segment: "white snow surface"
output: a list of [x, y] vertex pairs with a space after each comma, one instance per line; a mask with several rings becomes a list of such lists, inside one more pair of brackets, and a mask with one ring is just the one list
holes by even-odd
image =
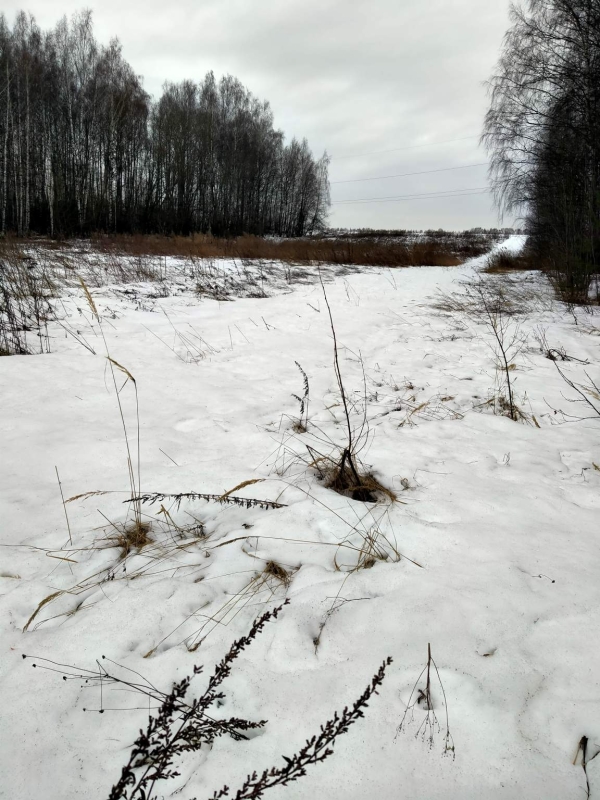
[[[193, 680], [189, 696], [201, 693], [212, 667], [259, 613], [289, 598], [291, 602], [236, 662], [217, 715], [269, 720], [262, 732], [241, 743], [225, 737], [176, 764], [182, 776], [157, 786], [158, 797], [209, 798], [227, 782], [233, 796], [249, 772], [283, 764], [329, 718], [360, 695], [386, 656], [394, 657], [382, 687], [360, 720], [336, 741], [334, 755], [294, 784], [267, 792], [266, 798], [505, 800], [576, 800], [586, 797], [586, 776], [575, 754], [582, 735], [590, 740], [588, 759], [600, 743], [600, 466], [600, 419], [577, 421], [564, 414], [588, 415], [533, 337], [542, 325], [549, 344], [590, 363], [561, 362], [560, 368], [576, 381], [599, 377], [599, 317], [566, 311], [537, 273], [519, 273], [512, 281], [542, 299], [512, 321], [529, 340], [512, 373], [517, 401], [528, 419], [516, 423], [485, 405], [498, 380], [490, 333], [483, 325], [437, 308], [437, 291], [454, 292], [483, 266], [483, 257], [458, 268], [368, 269], [343, 275], [327, 274], [326, 289], [335, 322], [341, 369], [356, 431], [367, 417], [369, 436], [359, 458], [400, 502], [360, 503], [326, 489], [307, 455], [306, 444], [328, 454], [347, 434], [333, 368], [333, 343], [322, 288], [315, 278], [258, 296], [224, 302], [195, 295], [190, 282], [157, 298], [155, 284], [91, 287], [111, 357], [134, 376], [139, 398], [142, 492], [222, 494], [244, 481], [262, 479], [235, 494], [285, 503], [281, 509], [247, 508], [198, 500], [163, 504], [180, 527], [197, 519], [206, 527], [204, 540], [164, 536], [159, 503], [144, 506], [155, 543], [122, 561], [110, 535], [126, 518], [129, 486], [122, 426], [104, 346], [81, 289], [65, 289], [62, 323], [86, 338], [95, 356], [53, 322], [51, 354], [0, 358], [1, 407], [0, 608], [0, 795], [8, 800], [104, 798], [117, 779], [148, 710], [82, 711], [101, 708], [99, 690], [31, 665], [40, 658], [91, 669], [102, 655], [142, 674], [165, 692], [201, 663], [206, 671]], [[417, 704], [412, 723], [396, 734], [410, 694], [426, 662], [429, 642], [443, 684], [456, 758], [444, 754], [445, 707], [437, 683], [432, 691], [442, 730], [430, 745], [416, 734], [426, 712]], [[377, 527], [402, 555], [353, 572], [357, 558], [361, 535]], [[297, 361], [311, 382], [308, 433], [293, 432], [303, 381]], [[144, 706], [144, 698], [106, 687], [101, 703], [108, 710]], [[134, 386], [129, 381], [120, 393], [136, 466]], [[290, 587], [260, 577], [269, 560], [292, 572]], [[73, 545], [69, 541], [55, 466], [66, 498], [92, 491], [110, 492], [66, 503]], [[588, 763], [591, 797], [600, 797], [600, 757]], [[44, 598], [65, 591], [43, 606], [25, 633], [26, 622]], [[175, 331], [195, 337], [189, 349]], [[503, 246], [518, 248], [523, 240], [516, 236]], [[206, 637], [193, 653], [185, 645]]]

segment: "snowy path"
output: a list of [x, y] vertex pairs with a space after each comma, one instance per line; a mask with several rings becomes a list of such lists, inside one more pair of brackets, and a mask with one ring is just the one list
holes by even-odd
[[[205, 525], [206, 541], [175, 552], [163, 542], [122, 562], [117, 548], [107, 548], [110, 524], [124, 521], [128, 482], [121, 422], [103, 349], [80, 291], [64, 304], [98, 354], [92, 355], [55, 325], [52, 354], [0, 359], [1, 437], [0, 543], [0, 604], [2, 655], [0, 666], [0, 795], [8, 800], [106, 798], [145, 719], [144, 711], [84, 713], [83, 708], [100, 708], [98, 692], [32, 667], [22, 653], [92, 668], [101, 654], [140, 672], [165, 689], [201, 662], [209, 669], [263, 608], [286, 595], [281, 583], [255, 580], [271, 559], [293, 573], [287, 594], [292, 603], [240, 659], [226, 684], [223, 714], [270, 720], [263, 732], [245, 743], [220, 738], [211, 750], [188, 756], [180, 778], [160, 786], [159, 797], [206, 798], [226, 782], [235, 790], [251, 769], [263, 770], [296, 751], [321, 723], [359, 695], [385, 656], [395, 658], [382, 689], [362, 720], [336, 743], [335, 754], [297, 783], [267, 794], [269, 798], [476, 800], [577, 800], [585, 797], [585, 774], [573, 760], [582, 735], [600, 746], [600, 468], [600, 420], [564, 423], [554, 409], [576, 414], [571, 392], [532, 336], [543, 325], [549, 343], [591, 364], [565, 363], [564, 371], [578, 380], [599, 376], [599, 318], [581, 314], [578, 322], [548, 300], [517, 320], [530, 342], [514, 373], [518, 402], [536, 424], [515, 423], [483, 406], [497, 380], [489, 334], [480, 324], [435, 310], [436, 290], [452, 291], [481, 265], [481, 259], [461, 267], [363, 271], [328, 283], [327, 292], [336, 325], [344, 383], [355, 404], [353, 423], [360, 427], [365, 400], [371, 438], [360, 458], [402, 502], [368, 507], [327, 490], [298, 457], [317, 436], [342, 444], [344, 427], [332, 363], [331, 333], [321, 288], [314, 283], [274, 297], [200, 302], [189, 293], [158, 300], [153, 312], [94, 288], [110, 355], [133, 374], [140, 396], [142, 491], [223, 493], [245, 480], [265, 479], [238, 492], [287, 504], [276, 511], [194, 502], [171, 512], [180, 525], [191, 522], [188, 511]], [[426, 661], [429, 642], [444, 685], [456, 758], [442, 757], [443, 729], [431, 747], [414, 736], [424, 713], [417, 707], [413, 725], [394, 739], [411, 690]], [[355, 551], [332, 546], [378, 524], [405, 557], [352, 573]], [[193, 654], [182, 643], [241, 592], [243, 599]], [[69, 540], [54, 467], [67, 497], [97, 490], [116, 492], [67, 504], [73, 541], [68, 562], [55, 558]], [[310, 380], [309, 432], [295, 435], [291, 429], [303, 383], [296, 360]], [[205, 357], [192, 363], [174, 329], [202, 338]], [[120, 392], [130, 433], [134, 432], [134, 394], [131, 382]], [[103, 703], [112, 708], [138, 705], [138, 698], [113, 692]], [[587, 766], [593, 797], [600, 797], [600, 757]], [[23, 627], [42, 599], [62, 589], [65, 593], [43, 607], [25, 634]], [[72, 588], [106, 569], [115, 579]], [[526, 286], [542, 279], [522, 274]], [[144, 508], [156, 516], [161, 504]]]

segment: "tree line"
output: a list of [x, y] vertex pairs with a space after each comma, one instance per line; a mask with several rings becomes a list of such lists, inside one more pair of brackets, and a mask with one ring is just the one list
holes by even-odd
[[104, 47], [95, 40], [90, 10], [62, 19], [53, 30], [42, 32], [33, 17], [19, 12], [12, 29], [0, 15], [0, 231], [27, 235], [30, 231], [53, 235], [84, 235], [95, 231], [187, 234], [207, 231], [215, 235], [264, 234], [295, 237], [323, 228], [329, 207], [328, 158], [314, 159], [306, 140], [285, 142], [283, 133], [275, 128], [270, 104], [260, 101], [235, 78], [229, 75], [217, 81], [211, 71], [199, 82], [166, 83], [159, 101], [153, 101], [124, 57], [117, 38]]
[[526, 4], [511, 7], [512, 25], [506, 35], [496, 73], [490, 82], [492, 103], [486, 117], [483, 139], [491, 154], [491, 176], [497, 199], [503, 210], [523, 212], [525, 216], [529, 251], [555, 273], [565, 297], [575, 300], [586, 300], [599, 269], [600, 245], [600, 0], [527, 0]]

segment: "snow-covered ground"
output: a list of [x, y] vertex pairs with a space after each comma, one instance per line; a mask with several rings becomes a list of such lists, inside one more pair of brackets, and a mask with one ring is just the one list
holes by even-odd
[[[176, 290], [157, 291], [157, 284], [89, 284], [107, 345], [81, 288], [64, 289], [60, 323], [51, 324], [51, 354], [0, 359], [1, 414], [0, 603], [0, 796], [11, 800], [107, 798], [148, 710], [82, 711], [144, 706], [137, 695], [92, 687], [31, 666], [39, 658], [91, 669], [102, 655], [142, 674], [164, 691], [202, 663], [208, 671], [258, 614], [290, 597], [290, 604], [239, 659], [223, 688], [227, 698], [217, 714], [269, 720], [260, 734], [241, 742], [225, 738], [177, 763], [181, 777], [157, 786], [158, 797], [206, 798], [227, 783], [234, 794], [249, 772], [283, 763], [336, 711], [357, 699], [386, 655], [394, 658], [381, 690], [360, 721], [336, 742], [334, 755], [295, 784], [268, 792], [267, 798], [506, 800], [576, 800], [586, 797], [586, 777], [576, 753], [581, 737], [589, 737], [588, 760], [600, 747], [600, 419], [572, 420], [589, 414], [535, 340], [544, 330], [548, 345], [586, 362], [559, 362], [560, 370], [580, 384], [600, 377], [600, 319], [582, 312], [571, 314], [555, 301], [543, 278], [529, 273], [484, 279], [507, 282], [527, 308], [506, 322], [524, 345], [511, 371], [521, 422], [493, 413], [492, 397], [499, 381], [491, 330], [471, 316], [445, 310], [440, 293], [460, 293], [486, 260], [481, 258], [460, 267], [325, 272], [353, 429], [362, 432], [360, 460], [398, 499], [367, 504], [338, 495], [319, 481], [319, 457], [343, 448], [347, 431], [333, 367], [333, 342], [323, 291], [313, 272], [301, 283], [280, 268], [279, 279], [257, 281], [266, 296], [243, 297], [227, 302], [194, 294], [191, 273]], [[123, 559], [114, 539], [126, 518], [129, 484], [123, 429], [105, 349], [135, 380], [139, 403], [141, 492], [222, 494], [248, 480], [234, 494], [278, 502], [282, 508], [243, 507], [202, 500], [145, 504], [152, 543]], [[441, 730], [430, 743], [415, 735], [427, 711], [417, 704], [413, 721], [397, 734], [412, 689], [426, 663], [429, 643], [444, 688], [455, 757], [444, 751], [446, 712], [437, 682], [431, 691]], [[137, 482], [135, 390], [130, 379], [120, 392]], [[388, 557], [355, 570], [366, 536], [375, 536]], [[311, 384], [307, 433], [294, 432], [304, 382], [297, 361]], [[600, 757], [587, 763], [591, 797], [600, 797]], [[65, 497], [105, 491], [67, 503], [71, 545], [55, 468]], [[264, 568], [272, 561], [289, 573], [284, 581]], [[191, 695], [204, 691], [202, 674], [192, 682]], [[128, 375], [114, 367], [120, 389]]]

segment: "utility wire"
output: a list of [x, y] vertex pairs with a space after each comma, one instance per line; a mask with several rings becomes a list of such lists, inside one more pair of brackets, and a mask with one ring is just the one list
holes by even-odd
[[331, 181], [331, 185], [336, 184], [371, 181], [387, 179], [411, 176], [421, 175], [477, 167], [482, 166], [487, 166], [488, 162], [481, 162], [479, 163], [466, 165], [449, 168], [443, 168], [431, 170], [416, 172], [382, 176], [357, 179], [349, 179], [345, 180]]
[[365, 153], [353, 154], [338, 156], [330, 156], [331, 159], [339, 160], [342, 159], [355, 158], [367, 156], [414, 149], [439, 145], [447, 144], [464, 141], [476, 138], [480, 139], [479, 134], [440, 142], [433, 142], [425, 144], [409, 146], [382, 151], [376, 151]]
[[334, 205], [364, 203], [393, 202], [405, 200], [420, 199], [432, 199], [450, 197], [471, 196], [464, 193], [479, 194], [484, 194], [490, 191], [489, 187], [472, 187], [472, 188], [448, 190], [444, 192], [437, 192], [400, 196], [396, 196], [373, 198], [359, 198], [351, 200], [336, 201], [331, 204]]
[[385, 198], [349, 200], [347, 201], [336, 201], [331, 204], [334, 205], [360, 204], [394, 202], [398, 201], [418, 199], [443, 199], [447, 197], [453, 197], [468, 196], [471, 194], [484, 194], [490, 191], [487, 187], [482, 189], [460, 190], [455, 190], [455, 192], [423, 194], [418, 194]]
[[[376, 204], [408, 201], [436, 199], [445, 199], [461, 197], [481, 196], [482, 195], [488, 194], [489, 190], [484, 190], [482, 191], [473, 191], [469, 193], [442, 195], [423, 196], [401, 197], [387, 200], [369, 201], [349, 201], [341, 204], [347, 205], [354, 204], [361, 204], [376, 203]], [[332, 203], [333, 206], [339, 203]]]

